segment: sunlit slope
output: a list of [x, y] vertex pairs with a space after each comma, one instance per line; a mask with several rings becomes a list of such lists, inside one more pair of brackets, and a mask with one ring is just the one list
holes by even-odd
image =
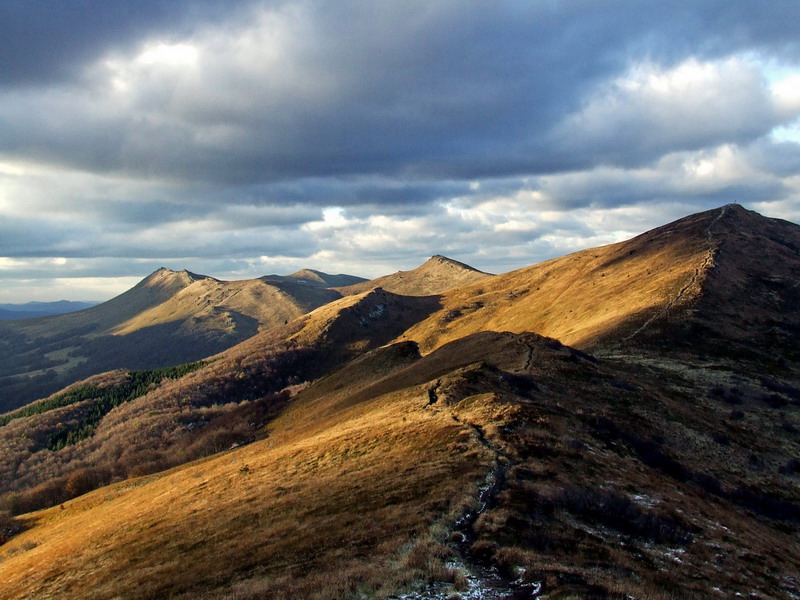
[[[377, 289], [363, 294], [343, 298], [292, 321], [260, 333], [218, 355], [180, 379], [162, 379], [150, 390], [113, 407], [102, 398], [97, 381], [125, 382], [126, 372], [113, 372], [75, 385], [94, 389], [68, 405], [50, 400], [43, 403], [51, 410], [12, 420], [0, 428], [0, 502], [6, 492], [18, 495], [10, 505], [24, 507], [25, 512], [60, 502], [69, 495], [64, 493], [66, 481], [84, 468], [98, 469], [90, 476], [92, 488], [118, 477], [149, 473], [253, 439], [257, 435], [254, 426], [271, 418], [287, 401], [283, 388], [294, 389], [320, 377], [363, 352], [386, 343], [439, 307], [434, 298], [402, 297]], [[53, 437], [71, 442], [53, 451]], [[92, 433], [87, 435], [87, 423], [91, 423]]]
[[[503, 579], [538, 582], [551, 597], [589, 598], [612, 593], [645, 598], [716, 598], [716, 587], [732, 595], [752, 591], [769, 598], [800, 566], [796, 537], [800, 503], [791, 471], [763, 467], [787, 463], [797, 453], [797, 443], [776, 420], [776, 409], [762, 404], [764, 377], [700, 368], [677, 377], [664, 370], [601, 361], [536, 334], [483, 332], [452, 342], [422, 357], [411, 342], [379, 348], [348, 363], [305, 389], [265, 428], [266, 439], [162, 474], [109, 486], [56, 508], [26, 516], [32, 527], [0, 548], [0, 598], [72, 599], [151, 598], [260, 600], [264, 598], [327, 599], [381, 597], [414, 587], [425, 595], [428, 582], [437, 581], [442, 598], [477, 557], [496, 566]], [[730, 406], [716, 395], [730, 383], [747, 417], [730, 423]], [[791, 387], [775, 380], [770, 385], [789, 395]], [[472, 555], [457, 544], [468, 533]], [[477, 509], [473, 525], [457, 525]], [[686, 377], [699, 378], [689, 395]], [[789, 408], [781, 418], [797, 422]]]
[[119, 368], [141, 369], [156, 368], [200, 359], [228, 348], [262, 330], [282, 324], [342, 296], [336, 291], [289, 281], [268, 281], [260, 279], [226, 282], [185, 271], [177, 272], [160, 268], [130, 290], [107, 302], [80, 312], [53, 317], [0, 323], [0, 412], [9, 410], [50, 393], [72, 382], [107, 370]]
[[[569, 350], [533, 335], [521, 341], [501, 334], [487, 334], [422, 359], [408, 344], [376, 350], [308, 388], [268, 428], [266, 440], [156, 476], [113, 485], [49, 510], [29, 515], [31, 528], [2, 547], [0, 598], [216, 598], [212, 590], [240, 592], [242, 597], [350, 598], [357, 589], [392, 591], [455, 575], [443, 567], [450, 528], [477, 501], [477, 489], [498, 457], [485, 440], [519, 415], [508, 388], [492, 375], [487, 388], [479, 358], [515, 370], [525, 370], [535, 356], [544, 362], [573, 356]], [[431, 403], [430, 384], [442, 387], [441, 405]], [[407, 370], [417, 362], [421, 367], [409, 380]], [[479, 377], [460, 369], [474, 364]]]
[[345, 287], [335, 288], [346, 295], [361, 293], [375, 287], [380, 287], [388, 291], [398, 294], [414, 296], [434, 295], [453, 288], [491, 277], [491, 275], [478, 270], [468, 265], [440, 255], [435, 255], [419, 267], [409, 271], [401, 271], [372, 280]]
[[139, 314], [114, 328], [114, 334], [123, 335], [148, 327], [160, 324], [192, 319], [192, 327], [216, 328], [229, 331], [236, 327], [233, 315], [241, 315], [253, 319], [256, 329], [265, 329], [287, 322], [341, 296], [337, 292], [290, 282], [269, 281], [260, 279], [225, 282], [208, 277], [196, 281], [181, 290], [166, 301]]
[[365, 278], [346, 274], [330, 274], [312, 269], [302, 269], [289, 275], [284, 276], [271, 274], [263, 277], [261, 279], [272, 281], [287, 281], [317, 287], [326, 287], [326, 288], [346, 286], [352, 285], [367, 281]]
[[[0, 323], [0, 411], [7, 411], [49, 394], [68, 384], [91, 375], [122, 366], [135, 367], [142, 359], [161, 360], [159, 344], [148, 343], [148, 337], [137, 336], [136, 342], [138, 347], [126, 348], [96, 341], [107, 338], [113, 328], [143, 312], [167, 301], [180, 291], [204, 277], [186, 271], [176, 272], [165, 269], [159, 269], [128, 291], [104, 303], [79, 312], [42, 318]], [[126, 359], [139, 356], [139, 360], [125, 364]]]
[[475, 492], [474, 485], [486, 474], [491, 456], [465, 425], [454, 421], [448, 413], [423, 410], [428, 398], [424, 389], [408, 389], [312, 420], [298, 412], [274, 423], [267, 440], [162, 475], [106, 488], [56, 508], [31, 516], [34, 527], [3, 547], [4, 557], [0, 564], [0, 598], [74, 599], [190, 597], [216, 589], [241, 589], [263, 593], [263, 597], [343, 598], [357, 588], [389, 587], [427, 577], [428, 547], [432, 542], [436, 523], [455, 519]]
[[[741, 276], [736, 291], [724, 297], [744, 311], [749, 300], [747, 288], [763, 290], [764, 280], [775, 268], [781, 270], [781, 281], [788, 281], [797, 269], [798, 227], [782, 221], [779, 228], [785, 237], [793, 236], [794, 242], [772, 242], [766, 257], [763, 242], [770, 237], [765, 231], [777, 220], [767, 219], [734, 204], [718, 209], [693, 215], [620, 243], [578, 252], [444, 293], [440, 310], [425, 321], [413, 327], [401, 338], [418, 341], [423, 351], [428, 351], [448, 341], [481, 330], [534, 331], [576, 347], [589, 347], [643, 340], [650, 334], [663, 334], [664, 330], [694, 319], [697, 308], [715, 312], [720, 301], [710, 305], [698, 304], [699, 300], [731, 284], [718, 270], [722, 265], [741, 274], [740, 264], [747, 262], [752, 271]], [[794, 256], [791, 268], [771, 263], [772, 247], [783, 247], [783, 252]], [[787, 244], [795, 244], [794, 251]]]
[[154, 272], [129, 290], [108, 301], [78, 312], [37, 319], [11, 324], [2, 324], [4, 328], [8, 325], [8, 331], [20, 332], [31, 338], [42, 336], [54, 336], [79, 330], [84, 334], [97, 335], [107, 332], [139, 314], [167, 301], [182, 290], [198, 281], [201, 281], [207, 277], [186, 271], [178, 272], [163, 268]]

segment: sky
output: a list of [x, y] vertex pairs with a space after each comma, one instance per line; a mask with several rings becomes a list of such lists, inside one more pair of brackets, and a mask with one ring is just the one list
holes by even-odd
[[800, 2], [736, 0], [287, 0], [283, 1], [137, 0], [0, 0], [0, 302], [109, 299], [160, 267], [188, 270], [230, 280], [308, 268], [372, 277], [418, 266], [433, 254], [443, 254], [489, 272], [504, 272], [580, 249], [619, 241], [683, 216], [734, 202], [768, 216], [800, 222]]

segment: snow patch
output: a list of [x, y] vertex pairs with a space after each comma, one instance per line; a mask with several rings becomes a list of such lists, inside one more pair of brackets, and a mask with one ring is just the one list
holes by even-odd
[[359, 319], [359, 323], [362, 327], [366, 327], [370, 322], [382, 318], [387, 312], [386, 305], [382, 304], [378, 304], [372, 308], [372, 309], [366, 316]]
[[686, 550], [682, 548], [674, 548], [666, 551], [663, 556], [668, 559], [679, 564], [683, 563], [681, 556], [685, 554]]
[[[425, 591], [419, 592], [413, 592], [397, 596], [389, 596], [393, 600], [447, 600], [456, 597], [466, 600], [504, 600], [517, 589], [525, 588], [529, 598], [538, 598], [542, 590], [542, 582], [523, 583], [519, 580], [508, 586], [493, 569], [483, 574], [477, 574], [459, 560], [447, 561], [445, 567], [459, 571], [464, 576], [467, 582], [467, 589], [462, 591], [455, 591], [450, 584], [438, 582], [429, 585]], [[524, 575], [525, 569], [518, 569], [518, 573]]]
[[383, 304], [379, 304], [368, 314], [368, 318], [372, 319], [376, 319], [381, 317], [386, 311], [386, 306]]
[[631, 494], [631, 500], [635, 503], [641, 506], [652, 508], [656, 506], [660, 501], [644, 494]]

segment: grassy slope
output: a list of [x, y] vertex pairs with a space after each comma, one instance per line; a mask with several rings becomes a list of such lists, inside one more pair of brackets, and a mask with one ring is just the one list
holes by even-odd
[[[130, 526], [137, 535], [109, 544], [106, 557], [86, 547], [106, 579], [115, 571], [138, 579], [124, 564], [129, 551], [154, 575], [152, 597], [218, 588], [230, 590], [233, 573], [235, 598], [269, 597], [270, 590], [312, 597], [315, 589], [346, 598], [356, 584], [371, 589], [386, 572], [395, 582], [426, 575], [412, 570], [409, 531], [437, 522], [432, 538], [440, 541], [457, 508], [420, 494], [427, 485], [441, 499], [479, 478], [496, 452], [475, 436], [476, 427], [506, 456], [510, 467], [496, 505], [477, 521], [478, 550], [512, 574], [518, 566], [545, 583], [550, 594], [590, 595], [593, 587], [645, 597], [715, 597], [714, 586], [729, 595], [754, 591], [770, 597], [798, 587], [791, 577], [800, 567], [797, 545], [800, 498], [796, 484], [800, 393], [790, 364], [767, 376], [760, 363], [700, 360], [593, 363], [581, 355], [535, 336], [486, 333], [442, 346], [449, 339], [484, 327], [514, 329], [561, 309], [561, 319], [543, 321], [588, 344], [611, 331], [631, 336], [652, 316], [674, 316], [698, 304], [699, 290], [717, 246], [709, 231], [723, 212], [711, 211], [641, 236], [629, 242], [578, 254], [491, 280], [493, 291], [478, 293], [479, 284], [447, 294], [438, 317], [457, 324], [443, 335], [431, 337], [433, 324], [420, 329], [423, 349], [442, 348], [420, 359], [414, 344], [401, 344], [350, 364], [302, 393], [292, 408], [272, 424], [271, 438], [234, 453], [163, 476], [175, 485], [211, 464], [222, 481], [215, 494], [196, 492], [208, 506], [221, 507], [225, 516], [205, 530], [194, 548], [180, 540], [189, 531], [169, 514], [157, 519], [152, 506], [141, 518], [166, 550], [162, 577], [147, 553], [159, 544], [145, 540], [134, 512]], [[327, 305], [305, 318], [306, 331], [294, 335], [294, 344], [326, 339], [330, 348], [352, 352], [371, 347], [436, 308], [436, 299], [419, 299], [419, 307], [384, 292], [340, 300], [338, 312]], [[0, 575], [38, 565], [36, 556], [55, 558], [61, 533], [39, 542], [34, 535], [48, 536], [61, 511], [48, 511], [39, 527], [6, 545]], [[255, 474], [254, 466], [283, 476], [279, 495], [263, 473], [257, 485], [232, 506], [221, 490]], [[174, 563], [179, 552], [206, 566], [194, 590]], [[30, 581], [39, 594], [70, 574], [55, 566]], [[538, 282], [550, 305], [526, 304], [524, 286]], [[140, 497], [131, 489], [128, 502], [146, 504], [168, 488], [150, 488]], [[239, 359], [258, 359], [256, 338], [237, 349]], [[241, 568], [223, 560], [209, 568], [214, 548], [223, 548]], [[387, 306], [398, 306], [392, 328], [381, 328]], [[410, 483], [409, 505], [402, 502], [397, 474]], [[605, 272], [625, 293], [617, 294], [601, 280]], [[628, 283], [612, 267], [642, 276]], [[177, 519], [191, 519], [191, 509], [176, 508]], [[121, 535], [109, 526], [96, 541]], [[463, 304], [477, 298], [488, 300], [484, 307]], [[352, 545], [344, 552], [334, 549], [343, 540]], [[259, 528], [239, 527], [237, 517]], [[302, 506], [308, 501], [316, 508], [310, 515]], [[659, 301], [644, 308], [649, 293]], [[574, 322], [564, 310], [580, 311]], [[395, 541], [381, 545], [391, 530]], [[68, 568], [81, 570], [78, 558]], [[365, 336], [353, 342], [353, 330]]]
[[697, 271], [713, 249], [706, 239], [705, 231], [715, 217], [713, 211], [695, 216], [617, 244], [582, 251], [455, 289], [443, 295], [442, 308], [427, 320], [410, 329], [403, 337], [419, 341], [423, 350], [428, 351], [448, 341], [482, 330], [536, 331], [573, 346], [584, 347], [615, 330], [630, 334], [644, 320], [670, 304], [683, 289], [686, 302], [698, 294], [705, 273]]
[[9, 324], [9, 331], [19, 331], [32, 338], [63, 334], [72, 330], [91, 327], [94, 335], [111, 329], [141, 312], [166, 301], [188, 286], [204, 277], [184, 271], [176, 272], [165, 269], [160, 269], [149, 276], [128, 291], [108, 301], [85, 310], [72, 313], [28, 321], [18, 324]]
[[194, 591], [234, 587], [241, 578], [240, 593], [290, 592], [305, 597], [342, 598], [354, 581], [377, 587], [389, 573], [387, 584], [391, 588], [393, 570], [399, 578], [419, 576], [422, 565], [401, 566], [414, 553], [412, 533], [427, 544], [431, 527], [461, 499], [471, 483], [482, 476], [489, 458], [483, 448], [471, 439], [467, 430], [445, 415], [419, 410], [424, 392], [412, 390], [373, 400], [318, 420], [308, 420], [301, 408], [291, 411], [271, 426], [271, 436], [262, 442], [158, 476], [105, 488], [55, 509], [30, 516], [36, 525], [4, 547], [5, 558], [0, 564], [0, 577], [4, 582], [0, 598], [161, 598]]
[[345, 295], [360, 294], [376, 287], [380, 287], [392, 293], [414, 296], [424, 296], [437, 294], [450, 289], [486, 279], [491, 275], [454, 260], [438, 255], [433, 257], [415, 269], [408, 271], [401, 271], [372, 280], [336, 289]]
[[238, 313], [255, 319], [259, 329], [265, 329], [289, 321], [341, 296], [337, 293], [324, 289], [286, 282], [270, 282], [259, 279], [225, 282], [210, 278], [197, 281], [181, 290], [168, 300], [141, 313], [114, 328], [115, 335], [122, 335], [163, 323], [193, 319], [196, 324], [203, 320], [208, 327], [228, 329], [231, 325], [214, 325], [220, 319], [218, 315]]
[[[65, 485], [58, 481], [89, 465], [103, 469], [103, 480], [150, 472], [252, 439], [255, 433], [250, 423], [264, 421], [280, 408], [285, 399], [271, 396], [282, 389], [315, 379], [361, 352], [384, 344], [435, 309], [437, 303], [433, 299], [403, 297], [380, 291], [374, 291], [333, 302], [289, 323], [259, 334], [215, 357], [204, 367], [190, 376], [173, 381], [166, 380], [155, 390], [111, 411], [99, 423], [93, 436], [56, 452], [46, 450], [46, 440], [54, 433], [76, 427], [97, 402], [90, 400], [30, 417], [14, 420], [0, 429], [0, 502], [6, 492], [15, 492], [23, 496], [7, 501], [11, 506], [42, 507], [48, 502], [61, 502]], [[52, 490], [36, 487], [49, 481], [53, 483]]]
[[312, 269], [302, 269], [287, 276], [275, 275], [268, 275], [261, 278], [261, 279], [273, 281], [288, 281], [312, 286], [329, 288], [347, 286], [367, 281], [365, 278], [346, 274], [330, 274]]
[[417, 340], [425, 353], [444, 343], [478, 331], [534, 331], [578, 348], [607, 349], [619, 346], [660, 347], [660, 351], [693, 346], [696, 352], [701, 340], [716, 342], [710, 353], [729, 352], [734, 341], [739, 352], [761, 348], [797, 356], [796, 346], [792, 341], [800, 331], [800, 321], [796, 309], [800, 301], [800, 289], [796, 284], [800, 271], [800, 227], [782, 220], [768, 219], [734, 204], [685, 218], [617, 244], [586, 250], [454, 289], [442, 295], [440, 310], [408, 330], [400, 339]]
[[[521, 567], [554, 596], [571, 593], [584, 598], [599, 590], [645, 598], [715, 597], [714, 586], [728, 592], [775, 594], [800, 567], [797, 545], [800, 499], [792, 474], [780, 470], [800, 449], [776, 420], [799, 426], [797, 404], [776, 408], [764, 403], [758, 378], [711, 369], [695, 384], [664, 369], [594, 361], [551, 340], [534, 335], [483, 333], [449, 344], [422, 358], [411, 343], [380, 349], [341, 368], [307, 389], [269, 427], [267, 440], [156, 476], [118, 484], [29, 517], [33, 527], [3, 547], [0, 578], [7, 583], [0, 598], [232, 598], [239, 600], [276, 597], [345, 598], [386, 593], [430, 579], [457, 580], [442, 564], [454, 520], [476, 499], [476, 487], [492, 464], [506, 472], [494, 505], [477, 520], [475, 552], [492, 560], [512, 579]], [[731, 406], [708, 387], [737, 383], [744, 419], [727, 418]], [[759, 491], [761, 501], [741, 495], [743, 488]]]
[[258, 280], [226, 282], [186, 272], [176, 272], [160, 269], [124, 294], [105, 303], [80, 312], [55, 317], [0, 324], [0, 411], [10, 410], [75, 381], [103, 371], [119, 368], [142, 369], [162, 367], [200, 359], [223, 350], [265, 329], [282, 324], [341, 296], [335, 291], [289, 282], [269, 282]]

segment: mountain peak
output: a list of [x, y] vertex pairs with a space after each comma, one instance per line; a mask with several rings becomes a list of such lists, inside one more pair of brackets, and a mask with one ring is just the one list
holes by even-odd
[[300, 279], [305, 279], [319, 282], [324, 283], [327, 274], [317, 270], [307, 268], [303, 268], [287, 276], [288, 277]]
[[195, 281], [209, 278], [208, 276], [192, 272], [186, 269], [183, 269], [178, 271], [165, 267], [161, 267], [145, 278], [145, 281], [152, 280], [181, 279]]
[[194, 273], [187, 270], [176, 271], [165, 267], [161, 267], [142, 280], [136, 287], [158, 289], [168, 293], [170, 295], [188, 286], [197, 281], [205, 280], [210, 278], [204, 275]]
[[467, 270], [478, 273], [485, 273], [467, 264], [440, 254], [435, 254], [420, 267], [440, 265]]
[[470, 266], [437, 253], [417, 268], [407, 271], [401, 271], [359, 284], [337, 289], [346, 295], [358, 294], [373, 288], [380, 287], [391, 293], [412, 296], [425, 296], [438, 294], [450, 289], [477, 281], [493, 275], [478, 270]]
[[344, 274], [339, 274], [333, 275], [315, 269], [303, 268], [289, 275], [267, 275], [259, 278], [266, 281], [280, 281], [306, 285], [314, 287], [329, 288], [347, 286], [356, 284], [367, 281], [365, 278]]

